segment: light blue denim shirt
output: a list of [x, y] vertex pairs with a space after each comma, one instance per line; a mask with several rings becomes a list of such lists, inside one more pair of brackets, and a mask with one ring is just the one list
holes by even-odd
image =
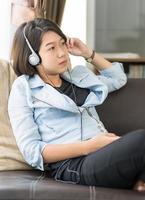
[[97, 76], [86, 67], [82, 66], [77, 66], [72, 69], [70, 73], [66, 72], [61, 75], [66, 80], [82, 88], [90, 88], [90, 93], [82, 106], [78, 107], [77, 106], [74, 101], [67, 96], [59, 92], [50, 85], [45, 83], [38, 75], [31, 76], [25, 75], [20, 76], [14, 81], [9, 99], [8, 109], [11, 125], [19, 148], [24, 158], [31, 166], [44, 171], [44, 166], [42, 152], [47, 144], [55, 144], [74, 143], [82, 140], [86, 140], [100, 134], [103, 134], [107, 131], [100, 120], [94, 106], [101, 105], [109, 93], [120, 88], [126, 83], [127, 79], [121, 63], [113, 63], [110, 68], [100, 71], [101, 75]]

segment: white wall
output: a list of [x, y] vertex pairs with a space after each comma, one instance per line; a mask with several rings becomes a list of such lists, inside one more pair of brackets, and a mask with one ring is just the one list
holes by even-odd
[[[70, 37], [77, 37], [81, 39], [85, 44], [86, 42], [86, 8], [87, 0], [66, 0], [66, 3], [63, 18], [61, 26], [63, 32]], [[85, 65], [86, 63], [84, 59], [80, 57], [69, 56], [71, 57], [72, 66], [74, 66], [80, 64]]]

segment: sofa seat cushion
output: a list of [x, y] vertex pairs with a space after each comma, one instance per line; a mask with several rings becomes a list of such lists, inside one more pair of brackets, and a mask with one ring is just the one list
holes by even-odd
[[124, 199], [131, 200], [144, 200], [145, 198], [145, 194], [143, 191], [142, 193], [135, 191], [106, 188], [89, 186], [77, 185], [73, 184], [69, 184], [58, 182], [49, 178], [49, 174], [44, 172], [34, 170], [32, 171], [8, 171], [0, 172], [0, 200], [5, 200], [3, 199], [10, 200], [31, 200], [85, 200], [117, 200], [126, 200]]

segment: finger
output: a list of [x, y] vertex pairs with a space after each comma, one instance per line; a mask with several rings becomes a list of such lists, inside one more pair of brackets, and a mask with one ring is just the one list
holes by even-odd
[[69, 43], [70, 38], [68, 36], [67, 39], [67, 41], [66, 42], [68, 48], [70, 44]]
[[69, 45], [71, 49], [74, 45], [74, 39], [73, 38], [69, 38]]

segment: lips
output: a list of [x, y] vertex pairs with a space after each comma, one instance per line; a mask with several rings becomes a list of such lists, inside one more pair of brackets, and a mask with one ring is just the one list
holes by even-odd
[[62, 65], [67, 63], [67, 60], [64, 60], [60, 62], [59, 65]]

